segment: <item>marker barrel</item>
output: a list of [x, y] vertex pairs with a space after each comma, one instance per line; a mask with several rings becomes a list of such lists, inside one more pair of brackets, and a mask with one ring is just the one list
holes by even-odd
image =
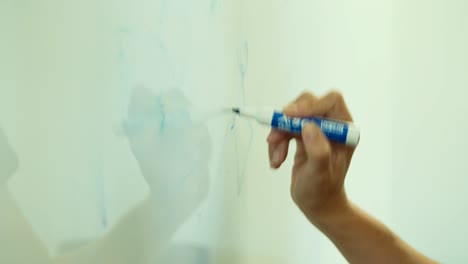
[[283, 113], [279, 111], [274, 111], [273, 116], [271, 121], [271, 125], [273, 128], [295, 134], [301, 134], [304, 125], [308, 123], [314, 123], [318, 126], [328, 139], [332, 141], [341, 143], [352, 146], [357, 146], [360, 136], [360, 130], [351, 123], [316, 117], [300, 118], [288, 117]]
[[316, 124], [329, 140], [351, 146], [357, 146], [360, 138], [360, 129], [353, 124], [348, 122], [316, 117], [299, 118], [286, 116], [282, 111], [273, 110], [264, 108], [257, 108], [248, 107], [244, 108], [239, 108], [238, 114], [255, 118], [258, 122], [276, 129], [295, 134], [301, 134], [304, 125], [312, 122]]

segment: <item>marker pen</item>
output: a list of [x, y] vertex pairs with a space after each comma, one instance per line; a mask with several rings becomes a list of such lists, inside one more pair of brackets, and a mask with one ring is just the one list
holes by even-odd
[[298, 118], [286, 116], [282, 111], [275, 110], [264, 108], [246, 107], [239, 108], [232, 108], [233, 112], [242, 116], [250, 117], [256, 119], [259, 123], [270, 126], [273, 128], [283, 131], [295, 134], [301, 134], [304, 124], [311, 122], [314, 122], [321, 130], [329, 140], [355, 147], [358, 145], [360, 134], [360, 129], [351, 123], [350, 122], [340, 121], [316, 117]]

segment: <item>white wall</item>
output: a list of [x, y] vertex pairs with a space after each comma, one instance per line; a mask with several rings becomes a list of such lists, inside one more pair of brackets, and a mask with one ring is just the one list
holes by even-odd
[[393, 151], [392, 155], [391, 202], [391, 220], [389, 224], [407, 240], [425, 252], [446, 263], [464, 263], [468, 258], [466, 246], [468, 211], [467, 193], [468, 189], [466, 152], [468, 145], [466, 134], [468, 126], [464, 121], [468, 112], [466, 101], [468, 97], [468, 19], [468, 3], [464, 1], [401, 1], [395, 7], [394, 37], [395, 49], [395, 70], [392, 109], [392, 139]]
[[[279, 26], [282, 37], [278, 39], [282, 44], [281, 54], [284, 72], [284, 92], [290, 100], [302, 91], [307, 90], [321, 96], [333, 89], [343, 93], [356, 123], [362, 127], [362, 136], [347, 177], [346, 185], [349, 197], [355, 202], [379, 218], [388, 222], [390, 216], [389, 185], [391, 181], [391, 122], [391, 93], [393, 73], [393, 54], [394, 48], [392, 27], [393, 17], [392, 1], [364, 1], [300, 1], [283, 3]], [[311, 258], [320, 263], [346, 263], [330, 242], [309, 225], [303, 216], [291, 208], [291, 226], [295, 226], [290, 234], [289, 253], [295, 257], [293, 263], [307, 263]], [[287, 168], [281, 171], [286, 176], [291, 169]]]

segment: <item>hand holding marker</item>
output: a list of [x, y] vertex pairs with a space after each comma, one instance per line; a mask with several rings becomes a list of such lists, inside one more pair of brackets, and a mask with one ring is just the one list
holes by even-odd
[[232, 111], [239, 115], [256, 119], [260, 123], [285, 132], [300, 135], [304, 124], [314, 122], [321, 130], [329, 140], [340, 143], [345, 144], [349, 146], [356, 147], [359, 141], [360, 135], [360, 129], [351, 123], [350, 122], [340, 121], [330, 119], [315, 117], [300, 118], [287, 116], [281, 111], [264, 108], [247, 107], [243, 108], [233, 107]]

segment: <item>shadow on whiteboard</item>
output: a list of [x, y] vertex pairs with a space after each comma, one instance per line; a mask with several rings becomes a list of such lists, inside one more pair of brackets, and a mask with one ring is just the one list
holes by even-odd
[[201, 123], [195, 123], [191, 120], [188, 101], [180, 90], [171, 90], [165, 93], [158, 94], [142, 87], [133, 89], [127, 118], [123, 125], [123, 132], [128, 138], [132, 151], [151, 190], [148, 199], [126, 214], [107, 235], [100, 240], [86, 246], [80, 250], [60, 258], [59, 263], [207, 263], [199, 260], [205, 258], [206, 253], [205, 249], [189, 245], [180, 245], [172, 243], [171, 239], [178, 229], [196, 209], [207, 195], [209, 187], [209, 166], [211, 147], [211, 142], [208, 131], [205, 125]]
[[[50, 258], [42, 242], [34, 232], [14, 201], [7, 193], [1, 190], [0, 213], [10, 216], [1, 222], [0, 227], [4, 240], [0, 245], [0, 263], [100, 263], [142, 263], [208, 263], [208, 250], [195, 245], [176, 243], [172, 240], [175, 233], [194, 212], [207, 195], [209, 187], [209, 163], [211, 156], [211, 141], [206, 124], [192, 122], [189, 111], [189, 103], [180, 90], [173, 90], [158, 94], [144, 88], [137, 88], [133, 90], [127, 118], [122, 130], [127, 138], [140, 169], [150, 188], [150, 193], [147, 199], [127, 212], [110, 230], [101, 237], [93, 241], [72, 240], [62, 242], [59, 247], [60, 254], [56, 257]], [[17, 159], [0, 129], [0, 152], [2, 160], [1, 175], [2, 184], [16, 169]]]

